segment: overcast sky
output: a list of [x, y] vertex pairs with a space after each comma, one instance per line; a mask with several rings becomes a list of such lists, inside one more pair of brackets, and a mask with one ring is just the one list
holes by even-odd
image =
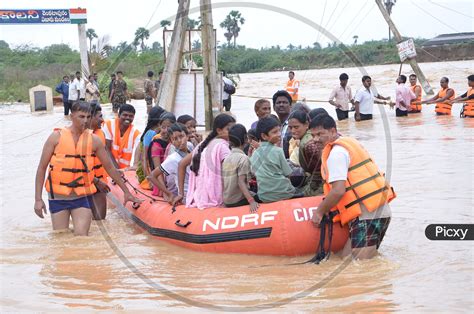
[[[177, 12], [177, 0], [140, 0], [126, 1], [76, 0], [50, 0], [46, 1], [30, 0], [1, 0], [1, 9], [59, 9], [80, 7], [87, 8], [88, 28], [94, 28], [99, 36], [109, 35], [111, 44], [115, 45], [122, 41], [132, 42], [135, 30], [139, 27], [149, 28], [163, 20], [171, 17]], [[374, 0], [258, 0], [253, 3], [277, 7], [309, 19], [323, 27], [345, 43], [352, 43], [354, 34], [359, 36], [359, 43], [369, 40], [387, 38], [388, 34], [387, 26]], [[252, 3], [249, 1], [211, 1], [215, 7], [213, 11], [214, 24], [217, 29], [217, 39], [221, 42], [225, 41], [222, 28], [218, 27], [230, 10], [239, 10], [246, 21], [237, 40], [238, 44], [243, 44], [249, 47], [257, 48], [278, 45], [285, 47], [289, 44], [307, 46], [319, 41], [324, 48], [330, 40], [317, 31], [296, 18], [266, 9], [243, 7], [238, 3]], [[474, 32], [474, 0], [398, 0], [393, 8], [392, 17], [403, 36], [431, 38], [443, 33]], [[58, 25], [0, 25], [0, 38], [14, 46], [26, 44], [42, 47], [52, 44], [65, 43], [78, 49], [77, 27], [73, 25]], [[161, 29], [152, 33], [148, 42], [162, 41]], [[191, 0], [191, 7], [197, 7], [200, 0]], [[197, 19], [198, 14], [192, 14], [191, 18]]]

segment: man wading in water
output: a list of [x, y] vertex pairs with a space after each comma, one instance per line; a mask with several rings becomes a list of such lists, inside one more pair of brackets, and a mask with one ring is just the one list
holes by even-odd
[[74, 228], [74, 235], [81, 236], [88, 235], [92, 218], [91, 204], [93, 203], [92, 196], [97, 190], [94, 184], [94, 156], [98, 157], [106, 171], [124, 192], [124, 203], [130, 202], [141, 203], [141, 200], [131, 195], [118, 172], [113, 165], [100, 138], [87, 128], [90, 124], [91, 118], [91, 106], [88, 102], [78, 101], [71, 107], [71, 126], [54, 130], [45, 143], [37, 170], [35, 182], [35, 199], [34, 210], [37, 216], [41, 218], [47, 213], [46, 206], [42, 198], [42, 189], [47, 169], [49, 164], [49, 172], [45, 186], [49, 196], [49, 208], [54, 231], [68, 231], [70, 218], [71, 216]]

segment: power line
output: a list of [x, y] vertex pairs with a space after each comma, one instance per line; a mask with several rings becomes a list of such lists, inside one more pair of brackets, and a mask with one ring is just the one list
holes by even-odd
[[474, 17], [472, 16], [467, 15], [461, 12], [455, 10], [449, 7], [444, 6], [438, 3], [432, 2], [434, 1], [429, 0], [430, 3], [437, 6], [441, 7], [445, 9], [461, 15], [469, 18], [474, 19]]
[[[351, 3], [350, 1], [346, 1], [346, 5], [342, 8], [341, 13], [343, 13], [347, 6]], [[337, 22], [337, 18], [332, 25], [327, 29], [331, 30]]]
[[[322, 28], [322, 25], [325, 13], [327, 2], [327, 0], [325, 0], [324, 8], [323, 9], [323, 13], [321, 19], [320, 25]], [[320, 36], [321, 35], [321, 31], [319, 31], [318, 34], [316, 42], [320, 43], [319, 42]]]
[[367, 0], [363, 6], [362, 5], [360, 9], [354, 17], [347, 25], [347, 26], [341, 34], [340, 36], [339, 34], [339, 38], [343, 38], [342, 37], [346, 32], [352, 25], [354, 21], [358, 18], [363, 9], [366, 7], [369, 2], [369, 0]]
[[363, 22], [366, 20], [364, 19], [368, 14], [369, 15], [376, 5], [375, 2], [370, 8], [368, 12], [364, 15], [364, 18], [362, 18], [361, 18], [359, 22], [352, 30], [355, 32], [362, 23]]
[[[338, 7], [340, 2], [340, 0], [337, 1], [339, 2], [337, 2], [335, 7], [330, 16], [329, 19], [324, 27], [326, 29], [332, 19], [332, 18]], [[337, 19], [336, 20], [337, 22]]]
[[416, 4], [411, 0], [411, 3], [419, 9], [424, 13], [430, 16], [442, 24], [455, 31], [455, 32], [459, 32], [458, 30], [453, 28], [453, 27], [448, 24], [445, 23], [441, 20], [431, 14]]

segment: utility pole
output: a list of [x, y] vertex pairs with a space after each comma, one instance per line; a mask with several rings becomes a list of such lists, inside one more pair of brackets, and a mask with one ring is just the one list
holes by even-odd
[[179, 3], [178, 10], [174, 26], [168, 55], [163, 73], [163, 78], [160, 85], [159, 98], [157, 103], [166, 110], [170, 112], [174, 112], [174, 102], [179, 79], [180, 67], [182, 58], [187, 26], [187, 21], [190, 4], [190, 0], [180, 0]]
[[81, 70], [82, 76], [84, 80], [88, 80], [90, 72], [89, 68], [88, 55], [87, 43], [86, 30], [86, 24], [78, 24], [79, 49], [80, 53], [81, 66]]
[[[429, 83], [417, 63], [416, 58], [407, 59], [413, 70], [417, 76], [426, 94], [433, 95], [434, 93]], [[389, 14], [380, 0], [375, 0], [375, 1], [379, 8], [383, 16], [388, 24], [394, 35], [398, 43], [402, 42], [403, 40], [401, 35], [393, 22], [390, 17]]]
[[206, 130], [211, 130], [214, 116], [213, 113], [213, 108], [219, 108], [219, 93], [217, 89], [220, 85], [218, 82], [217, 71], [216, 48], [212, 17], [212, 6], [210, 0], [200, 0], [201, 24], [202, 49], [203, 63], [204, 89], [205, 119], [205, 124]]
[[[384, 0], [384, 4], [389, 16], [390, 16], [392, 11], [392, 7], [395, 5], [396, 1], [397, 0]], [[389, 24], [388, 31], [388, 40], [390, 43], [391, 39], [391, 33], [390, 26]]]

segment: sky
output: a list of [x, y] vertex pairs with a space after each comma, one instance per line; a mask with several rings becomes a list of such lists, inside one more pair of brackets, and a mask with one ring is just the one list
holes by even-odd
[[[232, 9], [242, 12], [245, 22], [237, 39], [237, 43], [254, 48], [277, 46], [286, 47], [290, 43], [295, 46], [311, 46], [317, 41], [324, 47], [332, 41], [318, 31], [302, 22], [303, 18], [308, 19], [324, 28], [345, 44], [353, 44], [353, 36], [357, 35], [359, 43], [370, 40], [377, 40], [388, 37], [388, 27], [374, 0], [291, 0], [225, 1], [212, 1], [214, 26], [217, 30], [217, 40], [221, 43], [225, 43], [224, 31], [218, 26]], [[135, 0], [131, 1], [71, 0], [51, 0], [47, 1], [29, 0], [1, 0], [0, 9], [46, 9], [87, 8], [87, 28], [93, 28], [99, 36], [108, 35], [113, 46], [123, 41], [132, 42], [136, 28], [143, 27], [150, 28], [165, 19], [170, 19], [176, 12], [178, 4], [176, 0]], [[393, 8], [392, 17], [402, 36], [431, 38], [441, 34], [461, 32], [474, 32], [474, 0], [398, 0]], [[78, 49], [77, 25], [58, 24], [54, 25], [33, 25], [0, 25], [0, 37], [13, 47], [25, 44], [40, 47], [63, 43], [70, 45], [73, 49]], [[163, 42], [162, 28], [152, 33], [147, 42], [150, 46], [153, 41]], [[191, 8], [197, 8], [200, 0], [191, 0]], [[189, 18], [198, 19], [198, 13], [193, 13]], [[264, 4], [268, 8], [260, 8]]]

